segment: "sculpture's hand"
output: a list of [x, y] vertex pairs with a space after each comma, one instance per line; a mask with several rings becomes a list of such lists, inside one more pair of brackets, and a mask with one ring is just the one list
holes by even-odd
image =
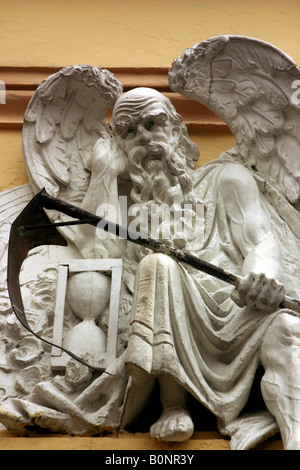
[[233, 292], [231, 296], [235, 303], [241, 308], [246, 306], [250, 308], [255, 308], [270, 313], [278, 309], [285, 296], [285, 290], [283, 285], [273, 278], [268, 278], [265, 274], [261, 273], [257, 274], [252, 272], [243, 277], [238, 286]]
[[109, 172], [110, 176], [114, 177], [121, 176], [126, 176], [128, 169], [128, 158], [120, 147], [113, 140], [109, 139], [104, 139], [100, 138], [96, 143], [93, 151], [92, 162], [93, 167], [91, 168], [97, 175], [102, 174], [102, 171]]

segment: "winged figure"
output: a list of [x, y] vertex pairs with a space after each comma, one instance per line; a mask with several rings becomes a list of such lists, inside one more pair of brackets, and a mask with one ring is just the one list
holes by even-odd
[[[155, 253], [146, 247], [115, 236], [102, 236], [100, 231], [89, 225], [68, 225], [58, 228], [70, 246], [58, 249], [42, 247], [27, 259], [22, 281], [30, 313], [37, 311], [44, 319], [39, 328], [46, 335], [51, 336], [56, 283], [55, 267], [61, 257], [88, 259], [123, 258], [123, 271], [119, 319], [118, 358], [102, 373], [89, 373], [80, 365], [81, 381], [74, 381], [74, 370], [80, 368], [71, 361], [66, 377], [56, 376], [49, 368], [49, 348], [42, 356], [39, 343], [35, 343], [36, 356], [22, 363], [23, 373], [16, 375], [21, 363], [14, 344], [18, 332], [20, 345], [33, 339], [17, 328], [11, 318], [3, 326], [3, 343], [7, 357], [6, 370], [11, 370], [10, 393], [2, 401], [0, 419], [8, 429], [23, 429], [34, 424], [56, 431], [80, 434], [130, 428], [150, 404], [158, 383], [161, 404], [150, 417], [149, 429], [152, 438], [168, 441], [187, 440], [201, 424], [207, 409], [221, 433], [231, 437], [231, 449], [247, 449], [280, 431], [285, 449], [300, 449], [300, 385], [298, 369], [299, 312], [283, 303], [285, 295], [300, 299], [299, 273], [300, 225], [299, 100], [295, 99], [295, 84], [300, 78], [300, 72], [293, 60], [272, 45], [256, 39], [237, 36], [218, 36], [187, 49], [169, 70], [169, 83], [172, 90], [206, 105], [227, 124], [236, 139], [234, 147], [200, 168], [194, 168], [200, 152], [190, 138], [180, 116], [165, 96], [149, 88], [138, 88], [122, 94], [122, 86], [110, 72], [90, 66], [71, 66], [46, 79], [38, 88], [26, 110], [23, 133], [23, 149], [32, 195], [44, 188], [51, 195], [99, 216], [140, 229], [140, 235], [151, 236], [176, 250], [180, 250], [234, 273], [240, 280], [235, 287], [168, 256], [168, 252]], [[69, 217], [52, 209], [46, 212], [53, 223], [69, 221]], [[198, 207], [204, 208], [202, 226], [197, 225]], [[167, 221], [165, 211], [154, 217], [162, 207], [172, 209]], [[135, 219], [137, 209], [144, 214], [143, 224]], [[33, 283], [30, 266], [37, 271]], [[113, 112], [108, 124], [108, 109]]]

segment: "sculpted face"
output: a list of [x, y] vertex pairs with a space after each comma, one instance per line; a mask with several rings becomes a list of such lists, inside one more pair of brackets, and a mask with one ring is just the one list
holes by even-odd
[[124, 94], [116, 103], [114, 109], [111, 123], [115, 134], [122, 148], [128, 154], [142, 146], [146, 150], [151, 152], [151, 147], [152, 143], [172, 144], [174, 139], [174, 125], [171, 121], [166, 99], [160, 93], [155, 90], [144, 88], [139, 88]]
[[[111, 122], [112, 129], [119, 145], [128, 156], [128, 173], [132, 184], [131, 199], [134, 204], [138, 204], [146, 210], [151, 220], [152, 207], [154, 203], [156, 208], [175, 207], [179, 210], [186, 203], [190, 204], [191, 211], [196, 198], [193, 192], [193, 182], [187, 171], [187, 154], [192, 161], [196, 153], [193, 146], [185, 135], [181, 117], [167, 98], [155, 90], [147, 88], [139, 88], [126, 93], [118, 99], [115, 105]], [[149, 234], [158, 240], [166, 240], [163, 228], [165, 223], [165, 217], [163, 216], [154, 233]], [[175, 230], [174, 215], [171, 215], [170, 230], [166, 236], [169, 243], [173, 240], [175, 247], [177, 242]], [[186, 244], [186, 237], [180, 236], [179, 241], [181, 248]], [[139, 247], [135, 249], [138, 256], [144, 250]]]

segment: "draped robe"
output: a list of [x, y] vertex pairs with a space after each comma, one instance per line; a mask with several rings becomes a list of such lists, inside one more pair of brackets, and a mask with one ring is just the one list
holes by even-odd
[[[230, 298], [233, 286], [173, 260], [163, 254], [151, 254], [142, 259], [138, 265], [135, 280], [135, 294], [125, 361], [127, 370], [132, 380], [128, 389], [123, 422], [129, 422], [143, 406], [151, 390], [152, 379], [159, 374], [168, 374], [220, 419], [225, 426], [236, 419], [246, 404], [260, 359], [260, 348], [266, 331], [279, 312], [267, 313], [245, 307], [240, 309]], [[199, 198], [205, 202], [205, 238], [202, 248], [193, 254], [228, 271], [242, 275], [243, 256], [232, 235], [226, 212], [218, 187], [218, 179], [228, 163], [234, 161], [229, 151], [194, 172], [194, 187]], [[300, 247], [299, 233], [300, 221], [299, 213], [276, 189], [250, 169], [259, 189], [260, 203], [271, 224], [273, 234], [281, 249], [282, 280], [288, 295], [299, 298], [299, 261], [296, 257]], [[288, 309], [291, 316], [296, 314]]]
[[[40, 424], [41, 415], [49, 427], [61, 431], [59, 419], [63, 421], [63, 429], [70, 429], [74, 433], [93, 433], [125, 427], [143, 410], [150, 396], [158, 374], [169, 374], [217, 417], [223, 433], [231, 436], [231, 448], [248, 449], [278, 430], [275, 419], [268, 413], [243, 419], [240, 414], [247, 401], [256, 371], [260, 361], [260, 348], [266, 331], [280, 311], [270, 314], [238, 307], [231, 299], [232, 286], [171, 259], [163, 254], [150, 254], [138, 262], [132, 258], [128, 249], [123, 258], [124, 263], [123, 280], [133, 292], [133, 304], [127, 349], [105, 372], [97, 378], [74, 399], [58, 387], [56, 382], [39, 382], [31, 395], [31, 403], [25, 400], [17, 400], [17, 418], [21, 419], [19, 412], [23, 407], [27, 416], [23, 420]], [[218, 179], [227, 165], [238, 162], [238, 157], [227, 151], [217, 159], [192, 172], [194, 187], [199, 199], [205, 202], [205, 225], [203, 246], [194, 255], [241, 276], [244, 259], [233, 238], [223, 202], [218, 190]], [[300, 264], [297, 256], [300, 251], [300, 214], [275, 187], [249, 169], [258, 186], [261, 206], [270, 222], [274, 236], [278, 241], [281, 250], [282, 280], [288, 296], [300, 298], [299, 274]], [[10, 412], [1, 411], [7, 422], [15, 424]], [[289, 314], [298, 315], [292, 311], [288, 310]]]

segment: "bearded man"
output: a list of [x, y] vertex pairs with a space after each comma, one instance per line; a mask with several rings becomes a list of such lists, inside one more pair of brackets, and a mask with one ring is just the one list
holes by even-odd
[[133, 293], [133, 306], [125, 361], [130, 380], [126, 395], [123, 419], [123, 425], [131, 421], [147, 403], [156, 380], [159, 382], [162, 413], [158, 421], [152, 425], [150, 432], [154, 438], [170, 441], [183, 441], [193, 434], [193, 419], [187, 407], [187, 395], [192, 395], [218, 417], [220, 425], [225, 427], [238, 417], [247, 402], [257, 367], [262, 364], [265, 371], [262, 381], [262, 392], [265, 403], [276, 419], [280, 429], [285, 448], [300, 449], [300, 380], [298, 368], [299, 358], [300, 320], [292, 311], [280, 309], [285, 292], [294, 297], [300, 297], [294, 282], [299, 270], [298, 261], [294, 260], [293, 249], [299, 242], [296, 232], [298, 224], [288, 205], [275, 189], [245, 168], [236, 152], [227, 152], [214, 161], [194, 171], [194, 163], [198, 158], [198, 150], [188, 137], [181, 118], [174, 109], [169, 100], [155, 90], [141, 88], [125, 93], [115, 104], [111, 123], [114, 138], [109, 145], [103, 141], [98, 141], [90, 163], [92, 175], [91, 185], [82, 206], [95, 213], [102, 202], [118, 205], [118, 178], [131, 180], [131, 200], [146, 207], [150, 214], [152, 204], [182, 206], [188, 202], [194, 211], [195, 205], [203, 201], [205, 205], [205, 224], [204, 237], [195, 233], [191, 250], [188, 240], [172, 231], [168, 243], [244, 277], [236, 290], [221, 281], [174, 261], [164, 254], [155, 254], [122, 240], [101, 240], [94, 234], [94, 243], [85, 244], [87, 227], [78, 227], [76, 243], [84, 257], [122, 257], [130, 268], [123, 273], [126, 284]]

